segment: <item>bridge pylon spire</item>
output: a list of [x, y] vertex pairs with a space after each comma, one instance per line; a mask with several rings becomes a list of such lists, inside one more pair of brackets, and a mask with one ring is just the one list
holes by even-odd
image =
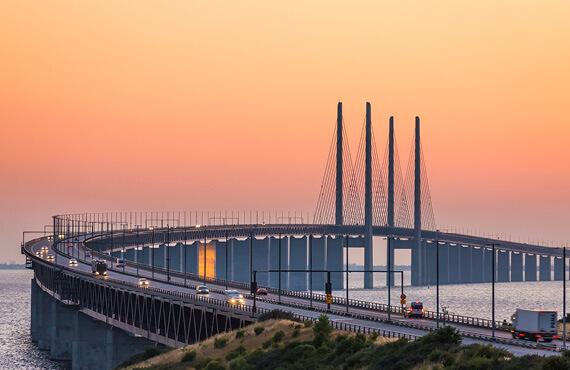
[[343, 138], [343, 125], [342, 102], [338, 102], [337, 108], [337, 112], [336, 155], [336, 186], [335, 215], [335, 225], [342, 225], [344, 221], [343, 208]]
[[[371, 110], [371, 105], [368, 101], [366, 105], [365, 142], [365, 237], [364, 260], [364, 269], [370, 271], [373, 269], [373, 239], [372, 235], [373, 211], [372, 205], [373, 201], [372, 184], [372, 133]], [[364, 272], [364, 288], [373, 288], [373, 276], [371, 272]]]

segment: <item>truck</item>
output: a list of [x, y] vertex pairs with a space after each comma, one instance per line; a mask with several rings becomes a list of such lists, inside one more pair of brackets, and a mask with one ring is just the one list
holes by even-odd
[[559, 338], [557, 328], [557, 311], [537, 310], [517, 309], [512, 318], [512, 337], [516, 339], [522, 339], [536, 341], [550, 342], [554, 339]]
[[105, 277], [108, 275], [107, 270], [107, 265], [105, 261], [101, 260], [93, 260], [92, 263], [92, 273], [96, 276], [101, 277]]

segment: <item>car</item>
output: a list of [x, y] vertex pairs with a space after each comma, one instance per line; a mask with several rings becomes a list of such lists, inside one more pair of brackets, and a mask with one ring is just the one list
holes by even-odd
[[72, 258], [71, 258], [68, 263], [70, 267], [77, 267], [78, 265], [78, 263], [76, 259]]
[[422, 302], [417, 301], [411, 303], [409, 308], [408, 309], [408, 317], [413, 318], [411, 317], [422, 318], [424, 317], [424, 313], [425, 311]]
[[195, 290], [196, 295], [209, 295], [210, 292], [207, 286], [202, 285], [198, 285], [197, 287], [196, 285], [196, 292]]
[[41, 253], [47, 253], [48, 251], [48, 247], [46, 246], [42, 247], [41, 248]]
[[40, 251], [36, 251], [35, 254], [37, 257], [41, 257], [41, 252]]
[[234, 305], [241, 304], [245, 304], [245, 301], [242, 294], [236, 290], [224, 290], [224, 295], [226, 296], [226, 300], [228, 304]]
[[115, 266], [118, 268], [124, 268], [126, 265], [125, 260], [121, 259], [117, 259]]
[[104, 278], [108, 276], [107, 267], [107, 265], [105, 261], [101, 260], [92, 260], [92, 274], [93, 274], [97, 277], [102, 277]]
[[50, 262], [52, 262], [56, 259], [55, 258], [53, 254], [49, 254], [46, 256], [46, 260]]
[[142, 288], [148, 288], [150, 284], [148, 280], [145, 278], [139, 278], [138, 282], [138, 286]]
[[266, 295], [264, 296], [268, 295], [268, 292], [266, 288], [261, 287], [256, 290], [256, 295]]

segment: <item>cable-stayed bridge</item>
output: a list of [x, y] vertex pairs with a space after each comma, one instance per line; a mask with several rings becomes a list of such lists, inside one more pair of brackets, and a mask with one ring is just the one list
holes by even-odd
[[[32, 338], [55, 359], [71, 360], [74, 368], [111, 368], [152, 341], [175, 347], [205, 339], [217, 333], [244, 326], [256, 320], [259, 314], [278, 308], [284, 309], [304, 320], [313, 320], [326, 311], [338, 329], [414, 339], [444, 323], [457, 327], [466, 342], [491, 341], [516, 353], [546, 353], [535, 345], [510, 338], [510, 333], [494, 320], [428, 311], [424, 319], [412, 320], [404, 316], [404, 308], [398, 304], [357, 301], [337, 293], [348, 285], [348, 249], [364, 248], [365, 264], [364, 288], [372, 288], [374, 244], [373, 236], [387, 238], [388, 273], [381, 271], [394, 285], [394, 249], [410, 249], [412, 257], [412, 285], [435, 284], [437, 277], [442, 284], [512, 281], [561, 280], [565, 277], [566, 265], [562, 249], [437, 230], [422, 152], [419, 117], [415, 123], [415, 137], [411, 158], [404, 174], [401, 169], [394, 133], [394, 119], [388, 121], [388, 145], [381, 162], [374, 139], [370, 104], [366, 104], [366, 119], [360, 144], [353, 162], [348, 146], [339, 103], [337, 123], [313, 220], [300, 216], [276, 216], [269, 223], [264, 216], [254, 221], [223, 212], [206, 219], [167, 214], [132, 212], [66, 214], [53, 216], [53, 223], [43, 237], [22, 242], [22, 249], [35, 273], [32, 283]], [[101, 279], [90, 273], [93, 259], [106, 260], [110, 270], [109, 279]], [[248, 300], [240, 305], [228, 303], [223, 291], [228, 288], [239, 289]], [[248, 293], [253, 280], [260, 286], [267, 287], [269, 295], [256, 301]], [[192, 289], [199, 284], [207, 284], [212, 291], [208, 298], [198, 297]], [[330, 282], [335, 293], [331, 302], [325, 295], [312, 292], [325, 290], [325, 282]], [[142, 276], [151, 282], [151, 288], [139, 287], [137, 283]], [[125, 260], [125, 265], [116, 266], [118, 259]]]

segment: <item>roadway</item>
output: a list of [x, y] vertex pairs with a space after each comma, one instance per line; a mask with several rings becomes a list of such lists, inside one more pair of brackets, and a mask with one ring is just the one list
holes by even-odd
[[[332, 303], [329, 319], [334, 322], [356, 325], [395, 332], [408, 335], [421, 336], [436, 328], [437, 324], [434, 320], [408, 318], [392, 313], [392, 319], [389, 323], [386, 313], [350, 307], [350, 315], [345, 315], [346, 306]], [[185, 279], [178, 276], [171, 276], [168, 282], [167, 277], [162, 271], [155, 271], [154, 278], [152, 272], [146, 269], [129, 266], [119, 268], [109, 266], [109, 278], [129, 284], [137, 285], [139, 277], [147, 278], [152, 287], [194, 295], [194, 287], [204, 282], [189, 278]], [[505, 349], [516, 355], [551, 355], [557, 353], [547, 349], [522, 347], [530, 343], [512, 340], [510, 333], [497, 330], [496, 337], [512, 343], [504, 343], [490, 342], [487, 337], [491, 337], [491, 329], [459, 324], [447, 323], [459, 330], [463, 335], [463, 344], [469, 344], [476, 343], [489, 344]], [[280, 309], [313, 318], [320, 316], [326, 309], [326, 303], [313, 301], [311, 310], [308, 299], [281, 295], [281, 305], [278, 301], [278, 295], [269, 293], [267, 297], [260, 297], [256, 303], [257, 307], [269, 310]], [[79, 261], [78, 267], [69, 267], [70, 257], [56, 252], [49, 241], [43, 239], [32, 246], [32, 252], [40, 251], [41, 247], [47, 246], [50, 253], [55, 256], [55, 264], [68, 267], [86, 273], [91, 273], [91, 262], [92, 257], [86, 256], [86, 249], [77, 245], [68, 248], [67, 253]], [[225, 285], [207, 283], [210, 290], [209, 297], [226, 301], [224, 293]], [[242, 289], [235, 289], [242, 292], [246, 300], [246, 305], [253, 306], [252, 299], [248, 297], [250, 292]], [[477, 335], [484, 339], [476, 339]], [[561, 342], [553, 345], [561, 346]]]

